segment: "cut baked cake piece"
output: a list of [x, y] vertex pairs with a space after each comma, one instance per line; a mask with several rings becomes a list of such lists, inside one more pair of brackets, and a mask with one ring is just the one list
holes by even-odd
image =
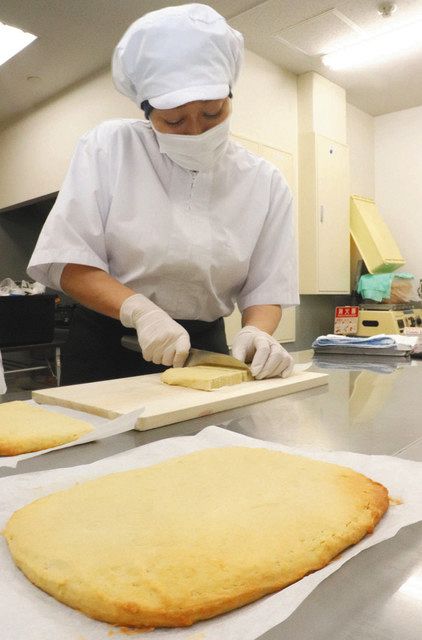
[[201, 390], [210, 391], [229, 385], [233, 385], [254, 379], [248, 370], [213, 366], [200, 365], [191, 367], [173, 368], [168, 369], [161, 374], [161, 381], [167, 384], [187, 387]]

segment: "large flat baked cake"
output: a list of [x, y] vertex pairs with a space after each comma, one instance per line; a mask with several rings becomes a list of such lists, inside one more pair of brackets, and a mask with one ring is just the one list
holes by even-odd
[[85, 421], [35, 406], [22, 401], [14, 401], [0, 404], [0, 456], [11, 456], [55, 447], [78, 439], [92, 430], [92, 426]]
[[33, 583], [62, 602], [96, 619], [119, 625], [142, 627], [165, 627], [186, 626], [231, 610], [278, 590], [323, 567], [345, 549], [372, 531], [388, 507], [388, 492], [383, 486], [348, 468], [261, 448], [227, 447], [200, 451], [145, 468], [112, 474], [79, 484], [35, 501], [15, 512], [6, 525], [5, 536], [15, 563]]

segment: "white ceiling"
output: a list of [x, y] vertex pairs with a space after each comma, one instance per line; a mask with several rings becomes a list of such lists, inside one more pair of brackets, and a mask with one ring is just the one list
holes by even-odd
[[[346, 88], [348, 101], [368, 113], [376, 115], [422, 105], [422, 21], [421, 26], [421, 48], [392, 61], [353, 71], [330, 71], [320, 63], [320, 54], [346, 43], [422, 18], [422, 0], [396, 0], [397, 10], [390, 18], [382, 18], [377, 11], [379, 0], [222, 0], [213, 0], [208, 3], [227, 18], [231, 25], [243, 32], [247, 48], [297, 74], [313, 70]], [[4, 126], [22, 113], [86, 77], [109, 65], [113, 48], [129, 24], [145, 12], [165, 6], [184, 3], [183, 1], [137, 0], [3, 0], [0, 4], [0, 21], [19, 27], [38, 36], [37, 40], [19, 54], [0, 67], [0, 126]]]

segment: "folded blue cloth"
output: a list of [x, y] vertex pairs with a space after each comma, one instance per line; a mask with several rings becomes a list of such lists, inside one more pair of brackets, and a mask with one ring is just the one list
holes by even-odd
[[397, 344], [394, 339], [384, 334], [367, 337], [351, 337], [333, 334], [329, 334], [325, 336], [320, 336], [312, 343], [312, 347], [333, 346], [356, 346], [364, 348], [391, 347]]

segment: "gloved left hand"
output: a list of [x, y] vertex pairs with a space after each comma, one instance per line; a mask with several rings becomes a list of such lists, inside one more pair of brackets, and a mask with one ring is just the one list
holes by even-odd
[[259, 379], [275, 377], [281, 374], [281, 378], [287, 378], [293, 372], [294, 362], [292, 356], [280, 345], [278, 341], [269, 334], [251, 325], [247, 325], [240, 330], [234, 337], [232, 347], [232, 355], [236, 358], [244, 362], [251, 363], [250, 368], [254, 378]]

